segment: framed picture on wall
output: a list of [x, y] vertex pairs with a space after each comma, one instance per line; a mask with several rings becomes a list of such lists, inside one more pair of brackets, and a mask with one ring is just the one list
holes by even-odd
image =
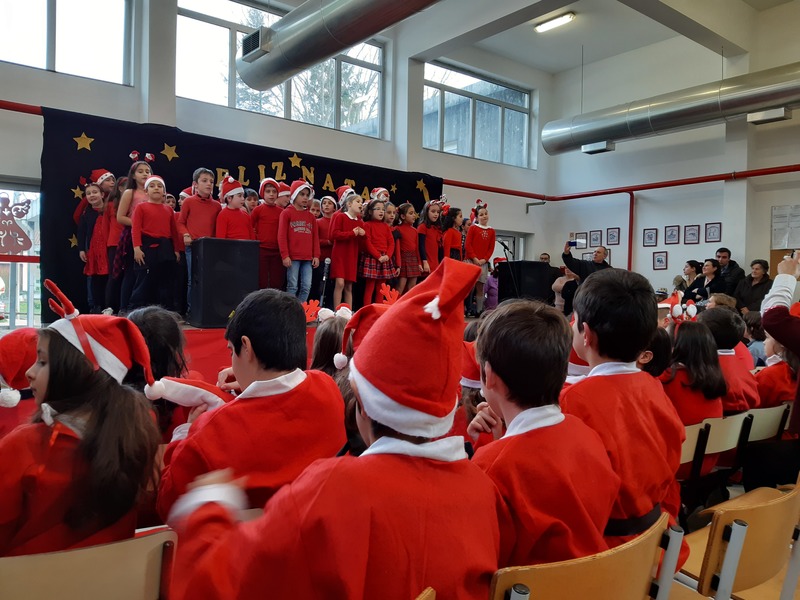
[[589, 247], [597, 247], [602, 245], [602, 230], [593, 230], [589, 232]]
[[593, 258], [593, 252], [585, 252], [581, 254], [581, 259], [587, 261], [591, 261]]
[[657, 246], [658, 229], [654, 228], [647, 228], [643, 230], [643, 246], [648, 247]]
[[607, 228], [606, 233], [606, 243], [608, 246], [619, 245], [620, 241], [620, 230], [619, 226], [614, 228]]
[[668, 245], [673, 244], [680, 244], [680, 225], [670, 225], [665, 227], [664, 243]]
[[658, 251], [653, 253], [653, 270], [667, 270], [668, 266], [668, 255], [667, 251]]
[[711, 223], [705, 223], [705, 243], [712, 243], [721, 242], [721, 232], [722, 226], [720, 222], [715, 222]]
[[684, 244], [699, 244], [700, 225], [685, 225], [684, 228]]
[[575, 234], [576, 248], [579, 249], [587, 249], [587, 232], [580, 232]]

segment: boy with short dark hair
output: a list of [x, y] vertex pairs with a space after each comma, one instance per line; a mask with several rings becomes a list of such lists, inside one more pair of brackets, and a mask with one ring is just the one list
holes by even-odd
[[[467, 458], [461, 436], [435, 439], [451, 430], [460, 375], [463, 326], [463, 300], [478, 278], [480, 268], [446, 258], [437, 270], [380, 315], [360, 342], [351, 362], [350, 379], [357, 403], [356, 416], [359, 431], [369, 447], [360, 455], [318, 461], [271, 499], [260, 519], [237, 525], [229, 509], [236, 506], [236, 487], [229, 477], [211, 474], [181, 500], [182, 509], [171, 520], [181, 536], [173, 581], [177, 598], [202, 597], [209, 589], [220, 599], [298, 598], [407, 600], [429, 586], [461, 600], [485, 600], [502, 551], [498, 512], [505, 515], [505, 507], [492, 481]], [[400, 338], [407, 351], [398, 355], [393, 369], [386, 369], [386, 358]], [[428, 369], [417, 369], [419, 356], [426, 356]]]
[[711, 332], [717, 345], [720, 366], [727, 385], [727, 393], [722, 397], [723, 414], [728, 415], [746, 411], [759, 406], [760, 400], [756, 379], [745, 364], [736, 356], [735, 347], [740, 343], [742, 331], [745, 327], [742, 319], [737, 313], [726, 308], [712, 308], [704, 311], [698, 315], [697, 320], [707, 326]]
[[210, 412], [203, 414], [192, 423], [185, 440], [173, 440], [165, 453], [157, 506], [160, 516], [166, 518], [174, 502], [196, 477], [213, 470], [231, 467], [236, 477], [247, 476], [246, 489], [251, 507], [260, 507], [284, 485], [294, 480], [306, 467], [317, 459], [335, 456], [346, 440], [343, 422], [343, 401], [335, 382], [327, 375], [318, 371], [304, 371], [307, 363], [306, 328], [306, 313], [296, 298], [276, 290], [261, 290], [248, 295], [236, 309], [225, 334], [231, 354], [233, 372], [243, 391], [237, 398]]
[[[561, 405], [564, 412], [578, 417], [598, 433], [604, 443], [613, 468], [621, 480], [621, 487], [605, 531], [606, 540], [611, 548], [629, 540], [646, 530], [665, 512], [676, 518], [680, 505], [679, 487], [675, 475], [680, 463], [681, 446], [685, 437], [684, 428], [671, 402], [657, 379], [637, 368], [636, 359], [649, 345], [657, 330], [657, 308], [652, 287], [642, 275], [618, 269], [607, 269], [589, 275], [579, 288], [574, 301], [573, 347], [578, 355], [587, 362], [591, 370], [585, 378], [562, 391]], [[688, 547], [684, 546], [683, 561], [688, 555]]]
[[526, 565], [567, 560], [597, 553], [609, 548], [602, 536], [619, 491], [620, 479], [613, 471], [600, 436], [576, 417], [562, 414], [557, 400], [565, 380], [572, 339], [571, 327], [558, 311], [541, 303], [524, 300], [503, 303], [482, 323], [477, 340], [477, 357], [481, 368], [482, 392], [486, 399], [470, 426], [470, 431], [487, 431], [487, 415], [498, 424], [501, 417], [508, 427], [502, 438], [479, 449], [472, 460], [496, 483], [511, 512], [516, 537], [508, 565]]

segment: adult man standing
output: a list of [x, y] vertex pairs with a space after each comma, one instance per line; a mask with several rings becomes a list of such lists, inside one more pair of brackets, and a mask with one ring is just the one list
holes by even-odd
[[542, 252], [539, 257], [539, 261], [547, 264], [549, 268], [548, 277], [548, 286], [551, 288], [547, 298], [547, 304], [554, 306], [555, 300], [555, 293], [552, 289], [552, 286], [556, 280], [562, 275], [561, 270], [557, 267], [552, 266], [550, 263], [551, 258], [549, 254], [550, 253]]
[[725, 247], [721, 247], [716, 252], [716, 258], [720, 265], [718, 276], [724, 279], [726, 288], [724, 292], [732, 297], [739, 282], [746, 277], [743, 269], [739, 266], [737, 262], [731, 259], [731, 251]]
[[581, 283], [585, 280], [587, 276], [597, 271], [609, 268], [610, 266], [606, 261], [607, 251], [604, 246], [600, 246], [595, 249], [592, 261], [576, 259], [572, 257], [570, 243], [568, 240], [565, 244], [562, 259], [566, 266], [580, 277]]

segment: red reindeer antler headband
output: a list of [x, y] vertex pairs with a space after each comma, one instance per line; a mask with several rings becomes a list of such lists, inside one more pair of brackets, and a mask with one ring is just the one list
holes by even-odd
[[72, 325], [83, 350], [84, 354], [93, 366], [96, 372], [100, 367], [92, 349], [87, 335], [79, 318], [79, 312], [72, 303], [53, 281], [45, 278], [44, 286], [55, 298], [48, 298], [48, 304], [52, 310], [62, 318], [68, 320]]

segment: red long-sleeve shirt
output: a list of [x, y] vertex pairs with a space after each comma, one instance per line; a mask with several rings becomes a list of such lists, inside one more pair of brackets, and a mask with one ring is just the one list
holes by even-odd
[[242, 209], [226, 208], [220, 211], [216, 219], [216, 228], [215, 237], [224, 239], [251, 240], [255, 239], [251, 223], [250, 216]]
[[399, 235], [399, 247], [401, 252], [415, 252], [419, 258], [419, 244], [417, 230], [411, 225], [405, 223], [398, 226], [395, 230]]
[[278, 232], [280, 216], [284, 210], [276, 205], [261, 204], [255, 208], [251, 214], [251, 222], [255, 235], [255, 239], [259, 240], [261, 248], [274, 250], [278, 250]]
[[316, 220], [319, 234], [320, 252], [320, 261], [322, 262], [326, 258], [330, 258], [333, 246], [333, 242], [330, 238], [329, 232], [332, 219], [323, 216]]
[[278, 236], [278, 242], [282, 260], [288, 258], [301, 261], [310, 260], [314, 258], [319, 258], [320, 252], [317, 219], [307, 210], [299, 210], [292, 205], [284, 209], [280, 217]]
[[417, 227], [417, 232], [420, 239], [419, 250], [422, 259], [427, 261], [432, 272], [438, 267], [439, 261], [439, 251], [442, 240], [442, 231], [436, 225], [428, 225], [422, 223]]
[[170, 238], [173, 243], [173, 248], [177, 248], [179, 237], [172, 210], [168, 205], [146, 202], [138, 205], [134, 210], [132, 218], [132, 238], [134, 247], [141, 247], [143, 234], [154, 238]]
[[463, 260], [462, 247], [462, 239], [460, 231], [454, 228], [449, 228], [443, 235], [443, 250], [445, 258], [452, 258], [458, 260]]
[[480, 259], [489, 260], [494, 250], [495, 242], [495, 231], [492, 227], [483, 228], [476, 224], [471, 226], [468, 230], [466, 241], [466, 258], [469, 260], [475, 258]]
[[204, 237], [213, 237], [215, 232], [216, 224], [216, 219], [221, 209], [221, 204], [212, 198], [205, 198], [195, 195], [186, 199], [183, 203], [179, 215], [178, 226], [178, 230], [181, 236], [189, 234], [193, 240]]
[[364, 248], [373, 258], [378, 259], [383, 255], [388, 255], [393, 257], [395, 265], [399, 264], [399, 247], [395, 244], [395, 240], [390, 226], [382, 221], [365, 221], [364, 226], [366, 234]]

